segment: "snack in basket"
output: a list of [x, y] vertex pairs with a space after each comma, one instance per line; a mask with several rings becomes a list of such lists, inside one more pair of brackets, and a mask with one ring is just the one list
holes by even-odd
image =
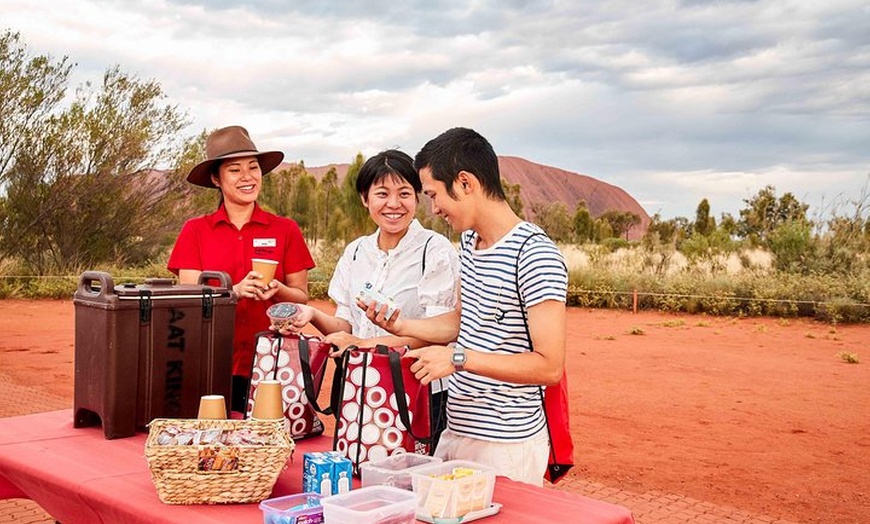
[[145, 453], [154, 486], [161, 501], [167, 504], [203, 504], [259, 502], [268, 498], [279, 475], [295, 447], [282, 422], [226, 419], [154, 419], [149, 425], [149, 435], [145, 445]]
[[288, 302], [282, 302], [271, 305], [268, 309], [266, 315], [270, 318], [271, 324], [275, 329], [282, 330], [287, 330], [291, 329], [293, 317], [298, 313], [299, 309], [296, 304]]

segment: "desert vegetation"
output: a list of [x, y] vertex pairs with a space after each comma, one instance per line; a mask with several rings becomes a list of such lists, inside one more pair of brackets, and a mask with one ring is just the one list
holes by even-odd
[[[86, 83], [69, 94], [70, 60], [31, 54], [16, 32], [0, 33], [0, 267], [0, 297], [70, 297], [82, 271], [96, 269], [111, 272], [120, 283], [167, 275], [164, 262], [185, 219], [215, 209], [217, 193], [185, 183], [186, 172], [204, 155], [205, 130], [194, 136], [181, 136], [189, 121], [183, 109], [166, 103], [160, 84], [125, 73], [117, 66], [106, 71], [100, 84]], [[790, 193], [779, 195], [772, 185], [760, 189], [735, 216], [723, 213], [716, 219], [706, 198], [699, 203], [694, 217], [667, 218], [655, 215], [640, 241], [627, 241], [627, 232], [641, 225], [640, 216], [614, 209], [593, 217], [585, 201], [576, 202], [573, 209], [561, 202], [539, 202], [523, 208], [520, 185], [504, 183], [509, 202], [520, 215], [542, 226], [561, 246], [570, 270], [569, 304], [577, 306], [651, 309], [729, 315], [812, 316], [832, 322], [867, 322], [870, 318], [870, 194], [867, 190], [809, 214], [809, 206]], [[346, 242], [374, 228], [353, 187], [364, 157], [358, 153], [342, 180], [333, 168], [320, 177], [310, 174], [301, 159], [277, 175], [266, 176], [260, 202], [271, 211], [297, 220], [316, 256], [318, 266], [310, 275], [312, 296], [322, 299], [332, 270]], [[425, 200], [417, 211], [423, 224], [457, 240], [445, 223], [430, 215]]]

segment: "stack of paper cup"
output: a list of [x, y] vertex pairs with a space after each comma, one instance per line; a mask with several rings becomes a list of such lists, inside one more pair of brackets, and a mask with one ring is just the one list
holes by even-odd
[[198, 414], [198, 419], [226, 419], [227, 417], [226, 403], [223, 395], [206, 395], [201, 397]]
[[259, 382], [254, 391], [254, 403], [251, 418], [261, 420], [271, 420], [282, 419], [284, 415], [281, 387], [281, 383], [276, 380], [265, 380]]

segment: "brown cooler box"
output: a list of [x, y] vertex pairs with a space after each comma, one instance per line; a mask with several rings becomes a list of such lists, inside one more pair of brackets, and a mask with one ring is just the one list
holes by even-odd
[[[203, 272], [197, 285], [175, 285], [172, 279], [147, 279], [143, 285], [127, 284], [115, 286], [109, 273], [89, 271], [82, 274], [74, 299], [75, 325], [74, 427], [94, 426], [102, 422], [106, 439], [132, 436], [155, 418], [196, 418], [200, 396], [207, 394], [218, 394], [230, 399], [232, 377], [232, 351], [236, 298], [229, 275], [222, 272]], [[212, 282], [218, 283], [214, 288], [205, 284]]]

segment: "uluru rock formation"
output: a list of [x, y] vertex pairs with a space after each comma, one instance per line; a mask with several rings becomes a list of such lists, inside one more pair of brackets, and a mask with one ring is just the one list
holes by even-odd
[[[510, 183], [520, 185], [520, 193], [524, 206], [524, 214], [530, 219], [535, 219], [531, 214], [531, 205], [536, 202], [550, 202], [563, 201], [572, 215], [578, 202], [584, 199], [591, 215], [597, 217], [610, 210], [624, 211], [634, 213], [641, 218], [641, 224], [628, 232], [628, 239], [635, 240], [641, 238], [646, 231], [650, 221], [650, 217], [634, 198], [621, 188], [589, 176], [575, 173], [554, 167], [538, 164], [515, 156], [499, 156], [499, 166], [502, 177]], [[319, 180], [330, 168], [335, 168], [340, 182], [350, 168], [348, 163], [304, 168]]]

